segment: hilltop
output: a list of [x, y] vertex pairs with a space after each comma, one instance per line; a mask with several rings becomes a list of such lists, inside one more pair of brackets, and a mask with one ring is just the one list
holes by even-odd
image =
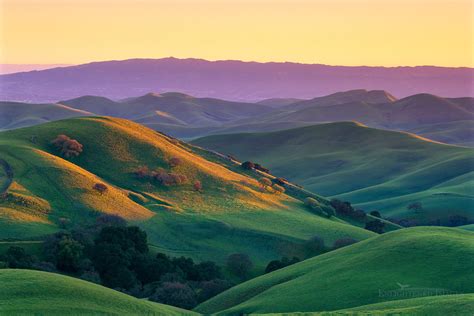
[[[373, 236], [372, 232], [351, 225], [335, 217], [330, 219], [313, 214], [298, 200], [287, 195], [261, 191], [261, 186], [256, 179], [241, 171], [231, 170], [221, 163], [206, 158], [212, 153], [196, 151], [191, 146], [127, 120], [105, 117], [87, 117], [64, 120], [0, 133], [0, 159], [4, 159], [13, 171], [13, 182], [8, 190], [10, 197], [0, 203], [2, 211], [0, 238], [35, 239], [58, 228], [65, 219], [75, 224], [90, 223], [101, 213], [116, 214], [145, 229], [152, 247], [171, 254], [184, 254], [199, 260], [214, 260], [222, 263], [230, 253], [241, 252], [248, 253], [260, 268], [270, 260], [286, 255], [304, 256], [304, 243], [317, 232], [330, 245], [339, 238], [350, 237], [360, 240]], [[65, 134], [83, 144], [83, 152], [77, 157], [65, 159], [49, 143], [60, 134]], [[180, 184], [160, 185], [147, 178], [140, 179], [134, 173], [143, 168], [180, 178]], [[104, 195], [91, 188], [97, 183], [103, 183], [109, 188]], [[193, 187], [197, 180], [203, 188], [198, 191]], [[323, 204], [328, 202], [320, 197]]]
[[427, 66], [413, 67], [356, 67], [332, 66], [317, 64], [281, 63], [275, 62], [265, 63], [234, 61], [211, 61], [195, 59], [162, 58], [164, 59], [136, 59], [96, 62], [73, 66], [4, 75], [0, 75], [0, 89], [3, 99], [19, 101], [44, 102], [52, 102], [74, 98], [85, 95], [100, 95], [113, 99], [122, 99], [134, 95], [140, 95], [153, 91], [179, 91], [200, 97], [209, 97], [242, 101], [246, 102], [271, 98], [294, 98], [307, 99], [347, 90], [364, 88], [371, 90], [390, 90], [396, 97], [404, 97], [422, 92], [448, 97], [456, 97], [473, 96], [471, 86], [473, 68], [454, 68]]
[[28, 270], [0, 269], [0, 276], [0, 310], [0, 314], [36, 314], [59, 315], [70, 314], [105, 315], [141, 314], [156, 315], [198, 315], [195, 313], [174, 307], [139, 299], [111, 289], [92, 283], [62, 275], [44, 272]]
[[[196, 311], [203, 313], [219, 313], [223, 315], [237, 315], [243, 313], [281, 313], [331, 311], [345, 309], [356, 311], [373, 310], [376, 306], [386, 308], [399, 308], [421, 303], [429, 304], [445, 298], [436, 295], [436, 290], [448, 293], [474, 293], [474, 271], [473, 266], [474, 250], [472, 243], [474, 233], [452, 228], [419, 227], [400, 230], [371, 238], [362, 242], [325, 254], [304, 261], [243, 283], [222, 293], [197, 307]], [[431, 295], [432, 297], [404, 303], [408, 291], [412, 297]], [[465, 308], [472, 308], [472, 295], [467, 297]], [[352, 308], [373, 303], [380, 303], [372, 307]], [[451, 311], [448, 304], [442, 308], [449, 315]], [[395, 297], [384, 293], [399, 293]], [[425, 264], [428, 257], [431, 264]]]
[[[470, 194], [473, 150], [434, 142], [412, 134], [370, 128], [354, 122], [342, 122], [317, 125], [268, 133], [246, 133], [211, 136], [195, 140], [194, 144], [234, 156], [242, 160], [257, 161], [268, 167], [274, 175], [286, 177], [310, 190], [328, 196], [350, 201], [366, 211], [379, 210], [383, 215], [399, 218], [414, 218], [425, 223], [430, 221], [439, 219], [446, 223], [448, 217], [455, 214], [472, 218], [471, 205], [474, 197]], [[413, 202], [422, 202], [424, 210], [418, 213], [406, 209]]]

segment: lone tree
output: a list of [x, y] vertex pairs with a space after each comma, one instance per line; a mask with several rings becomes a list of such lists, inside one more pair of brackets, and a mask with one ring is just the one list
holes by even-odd
[[236, 253], [230, 255], [227, 260], [227, 267], [231, 273], [232, 272], [235, 275], [243, 279], [243, 278], [247, 277], [248, 274], [253, 266], [253, 264], [248, 255], [240, 253]]
[[410, 203], [407, 207], [408, 210], [412, 210], [416, 213], [421, 212], [423, 209], [422, 203], [420, 202], [413, 202], [415, 203]]
[[95, 183], [93, 187], [94, 190], [98, 191], [101, 195], [105, 193], [108, 189], [108, 188], [105, 184], [101, 183]]
[[251, 170], [255, 168], [255, 164], [250, 161], [246, 161], [241, 164], [241, 166], [242, 168], [247, 170]]
[[194, 190], [200, 192], [201, 192], [203, 187], [202, 188], [202, 184], [201, 181], [197, 180], [196, 180], [193, 185]]
[[69, 137], [65, 135], [61, 134], [56, 137], [51, 143], [55, 148], [56, 150], [60, 151], [60, 153], [63, 157], [68, 158], [72, 157], [77, 156], [83, 151], [83, 145], [81, 144], [76, 140]]

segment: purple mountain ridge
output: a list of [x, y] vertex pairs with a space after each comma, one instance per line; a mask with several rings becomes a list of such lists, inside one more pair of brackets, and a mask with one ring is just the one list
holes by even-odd
[[0, 76], [0, 99], [5, 100], [36, 102], [49, 102], [74, 98], [85, 95], [99, 95], [116, 100], [153, 91], [159, 92], [178, 91], [198, 97], [210, 97], [241, 101], [255, 101], [270, 98], [295, 98], [306, 99], [352, 89], [389, 90], [395, 97], [400, 98], [419, 93], [428, 93], [445, 97], [457, 97], [474, 96], [473, 84], [474, 68], [455, 68], [428, 66], [408, 67], [362, 67], [331, 66], [318, 64], [280, 63], [273, 62], [265, 63], [234, 61], [208, 61], [200, 59], [186, 59], [164, 58], [162, 59], [132, 59], [120, 61], [95, 62], [81, 65], [10, 74]]

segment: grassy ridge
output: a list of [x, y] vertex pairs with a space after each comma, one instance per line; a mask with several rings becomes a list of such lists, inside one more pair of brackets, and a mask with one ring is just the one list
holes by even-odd
[[[15, 237], [26, 239], [37, 238], [57, 228], [61, 218], [67, 218], [74, 224], [91, 222], [100, 213], [117, 214], [145, 228], [153, 246], [172, 254], [185, 254], [197, 259], [223, 261], [231, 252], [248, 252], [260, 268], [269, 261], [285, 255], [306, 256], [303, 247], [306, 240], [315, 235], [321, 236], [330, 246], [337, 238], [350, 237], [360, 240], [373, 236], [372, 232], [350, 225], [336, 218], [328, 219], [317, 216], [307, 211], [302, 202], [283, 194], [279, 195], [261, 191], [256, 179], [231, 170], [219, 163], [210, 161], [178, 142], [138, 124], [125, 120], [100, 117], [93, 117], [58, 121], [38, 126], [0, 133], [0, 158], [5, 159], [14, 169], [14, 184], [9, 191], [15, 200], [0, 202], [0, 207], [3, 211], [0, 223], [4, 223], [6, 230], [0, 230], [0, 239]], [[132, 172], [141, 166], [147, 166], [152, 170], [160, 168], [187, 176], [188, 182], [182, 185], [168, 187], [152, 184], [148, 181], [137, 179]], [[66, 134], [84, 144], [84, 151], [80, 156], [67, 160], [59, 157], [49, 143], [59, 134]], [[106, 183], [110, 189], [103, 195], [91, 189], [96, 182]], [[200, 193], [193, 189], [193, 184], [197, 179], [202, 183], [203, 189]], [[170, 158], [178, 158], [181, 162], [177, 167], [169, 167]], [[25, 200], [26, 204], [18, 203], [16, 199]]]
[[[388, 216], [411, 216], [424, 220], [443, 218], [453, 214], [472, 216], [472, 177], [473, 167], [472, 162], [473, 149], [435, 143], [410, 134], [369, 128], [350, 122], [317, 125], [276, 132], [221, 135], [211, 136], [195, 140], [194, 144], [236, 156], [242, 160], [257, 161], [270, 168], [275, 175], [282, 176], [303, 185], [308, 189], [326, 196], [331, 196], [350, 201], [368, 211], [377, 210]], [[408, 203], [420, 201], [425, 205], [426, 211], [417, 215], [406, 209]]]
[[[306, 260], [302, 262], [243, 283], [201, 304], [196, 310], [203, 313], [221, 312], [225, 314], [288, 312], [311, 312], [336, 310], [406, 298], [405, 294], [419, 296], [428, 291], [435, 293], [442, 290], [454, 293], [474, 293], [474, 247], [473, 243], [474, 233], [465, 230], [449, 228], [419, 227], [390, 232], [338, 250]], [[409, 286], [402, 290], [398, 283]], [[428, 266], [426, 259], [430, 257]]]
[[155, 303], [145, 300], [141, 300], [105, 287], [74, 278], [51, 273], [27, 270], [4, 269], [0, 271], [0, 314], [11, 315], [27, 314], [44, 315], [122, 315], [126, 314], [131, 315], [194, 315], [195, 313], [170, 306]]

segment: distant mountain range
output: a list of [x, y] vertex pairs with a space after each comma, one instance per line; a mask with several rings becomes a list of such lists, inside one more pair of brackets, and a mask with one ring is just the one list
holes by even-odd
[[153, 91], [161, 92], [178, 91], [200, 97], [209, 97], [250, 102], [271, 98], [299, 98], [306, 99], [346, 90], [363, 88], [373, 90], [390, 90], [396, 97], [404, 97], [419, 93], [428, 93], [448, 97], [474, 96], [472, 86], [473, 68], [450, 68], [429, 66], [411, 67], [360, 67], [332, 66], [317, 64], [279, 63], [265, 63], [234, 61], [209, 61], [198, 59], [187, 59], [165, 58], [163, 59], [134, 59], [119, 61], [96, 62], [82, 65], [4, 75], [0, 76], [0, 95], [3, 100], [37, 102], [51, 102], [79, 97], [85, 95], [99, 95], [113, 99], [121, 99], [133, 95], [141, 95]]
[[357, 121], [372, 127], [408, 131], [435, 140], [452, 144], [472, 146], [474, 142], [474, 98], [443, 98], [428, 94], [420, 94], [398, 99], [384, 90], [350, 90], [308, 100], [273, 98], [256, 103], [236, 102], [212, 98], [199, 98], [177, 92], [160, 94], [152, 93], [116, 101], [100, 96], [85, 96], [49, 104], [22, 103], [5, 101], [0, 103], [0, 129], [12, 129], [70, 117], [98, 115], [126, 118], [173, 136], [187, 139], [216, 134], [224, 134], [246, 132], [265, 132], [281, 130], [329, 122], [348, 121]]

